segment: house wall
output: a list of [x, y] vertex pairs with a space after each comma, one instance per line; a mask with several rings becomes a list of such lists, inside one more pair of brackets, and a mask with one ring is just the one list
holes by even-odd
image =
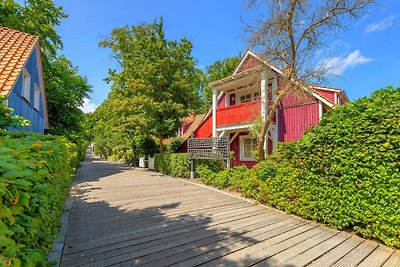
[[335, 92], [333, 91], [318, 89], [314, 89], [315, 91], [324, 97], [329, 100], [333, 103], [337, 103], [335, 101]]
[[319, 103], [312, 98], [311, 97], [307, 97], [303, 99], [300, 99], [293, 96], [288, 96], [286, 100], [285, 98], [282, 105], [278, 111], [278, 141], [281, 142], [297, 141], [301, 137], [302, 133], [319, 122]]
[[252, 68], [256, 67], [261, 64], [260, 63], [260, 62], [252, 56], [248, 56], [246, 60], [242, 65], [238, 71], [237, 73], [244, 72], [242, 71], [248, 70]]
[[39, 110], [36, 110], [33, 105], [34, 105], [34, 85], [43, 86], [41, 83], [39, 70], [38, 68], [36, 48], [35, 48], [32, 53], [26, 64], [25, 68], [29, 72], [31, 80], [30, 93], [30, 102], [26, 101], [22, 96], [23, 78], [23, 73], [20, 74], [16, 83], [13, 88], [8, 97], [8, 107], [13, 108], [14, 110], [14, 115], [22, 116], [27, 119], [31, 122], [31, 126], [24, 128], [17, 128], [17, 130], [24, 130], [32, 132], [44, 133], [44, 112], [42, 99], [43, 95], [40, 95], [40, 101]]

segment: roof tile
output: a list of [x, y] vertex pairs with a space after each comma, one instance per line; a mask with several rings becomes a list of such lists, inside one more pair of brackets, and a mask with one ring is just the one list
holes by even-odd
[[12, 89], [16, 81], [31, 53], [35, 45], [38, 40], [38, 37], [25, 33], [15, 30], [3, 27], [0, 27], [0, 95], [8, 95]]

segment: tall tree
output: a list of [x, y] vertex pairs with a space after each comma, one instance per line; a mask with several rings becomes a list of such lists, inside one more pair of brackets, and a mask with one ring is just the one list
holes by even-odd
[[55, 57], [57, 49], [62, 49], [63, 45], [61, 38], [57, 33], [55, 29], [55, 26], [59, 25], [61, 20], [68, 17], [62, 10], [62, 7], [57, 7], [52, 0], [25, 0], [23, 6], [12, 0], [0, 0], [0, 25], [32, 34], [40, 37], [41, 46], [43, 53], [43, 58], [44, 64], [47, 64], [50, 59]]
[[292, 93], [302, 93], [309, 83], [323, 80], [330, 71], [324, 65], [316, 67], [318, 51], [323, 48], [329, 47], [329, 43], [334, 35], [347, 28], [350, 22], [355, 20], [365, 13], [367, 6], [374, 2], [374, 0], [329, 0], [325, 1], [313, 0], [249, 0], [248, 7], [263, 11], [262, 15], [253, 25], [248, 28], [250, 34], [249, 41], [250, 45], [261, 51], [266, 58], [285, 71], [281, 81], [281, 85], [270, 100], [267, 115], [263, 121], [258, 139], [258, 155], [260, 161], [265, 158], [264, 145], [266, 132], [274, 116], [276, 110], [285, 96]]
[[210, 85], [210, 83], [232, 75], [240, 60], [240, 56], [238, 57], [232, 57], [220, 60], [215, 61], [212, 65], [208, 66], [205, 74], [204, 80], [205, 80], [204, 84], [204, 88], [202, 93], [203, 101], [203, 106], [202, 111], [205, 112], [211, 107], [212, 97], [212, 88]]
[[49, 119], [51, 125], [49, 132], [53, 134], [64, 135], [68, 136], [70, 132], [79, 133], [83, 131], [82, 126], [83, 126], [84, 114], [79, 108], [83, 103], [83, 98], [88, 97], [88, 93], [92, 90], [86, 78], [79, 75], [78, 72], [78, 68], [73, 66], [69, 60], [64, 56], [59, 56], [48, 63], [47, 69], [44, 73], [46, 84], [46, 91]]
[[114, 69], [109, 71], [108, 81], [112, 81], [112, 91], [109, 97], [111, 101], [118, 100], [120, 105], [117, 109], [125, 116], [119, 119], [129, 122], [131, 128], [139, 129], [146, 134], [151, 134], [160, 140], [160, 150], [163, 150], [163, 139], [174, 136], [180, 124], [180, 118], [187, 115], [190, 111], [198, 108], [199, 102], [198, 87], [193, 86], [196, 77], [195, 60], [191, 57], [192, 43], [186, 39], [176, 40], [166, 40], [163, 28], [163, 19], [152, 24], [143, 23], [136, 26], [113, 29], [109, 39], [100, 42], [100, 46], [110, 48], [114, 57], [120, 65], [120, 69]]

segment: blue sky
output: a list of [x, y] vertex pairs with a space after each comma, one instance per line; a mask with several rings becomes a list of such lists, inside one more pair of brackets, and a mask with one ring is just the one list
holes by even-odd
[[[136, 25], [141, 22], [153, 22], [155, 18], [163, 16], [166, 35], [170, 39], [188, 38], [193, 44], [193, 56], [198, 62], [199, 67], [204, 68], [217, 60], [237, 55], [248, 48], [244, 35], [244, 24], [241, 19], [245, 9], [245, 3], [241, 0], [168, 0], [115, 0], [111, 1], [105, 0], [55, 0], [56, 4], [64, 7], [64, 11], [69, 14], [69, 18], [63, 20], [57, 30], [64, 42], [64, 53], [79, 69], [81, 74], [86, 76], [93, 87], [92, 100], [85, 103], [86, 110], [91, 110], [105, 99], [111, 86], [102, 80], [107, 76], [107, 70], [117, 66], [111, 56], [110, 50], [98, 47], [98, 42], [103, 38], [109, 36], [113, 28], [129, 25]], [[331, 53], [328, 58], [323, 52], [318, 60], [328, 60], [329, 64], [336, 66], [335, 74], [339, 74], [342, 78], [332, 78], [327, 84], [345, 89], [351, 100], [370, 95], [370, 93], [389, 84], [400, 87], [400, 0], [383, 0], [371, 7], [367, 15], [355, 23], [348, 25], [348, 31], [332, 38], [331, 47]]]

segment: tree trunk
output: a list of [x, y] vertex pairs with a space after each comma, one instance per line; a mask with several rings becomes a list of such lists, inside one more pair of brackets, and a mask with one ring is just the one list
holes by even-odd
[[160, 153], [163, 153], [164, 152], [163, 137], [159, 137], [159, 147]]
[[257, 150], [258, 154], [258, 160], [259, 162], [263, 160], [265, 160], [265, 149], [264, 151], [265, 136], [267, 132], [268, 127], [271, 123], [276, 111], [284, 97], [286, 96], [292, 87], [291, 86], [287, 86], [287, 88], [279, 92], [276, 97], [272, 102], [271, 100], [271, 106], [268, 107], [268, 114], [262, 124], [258, 138]]

